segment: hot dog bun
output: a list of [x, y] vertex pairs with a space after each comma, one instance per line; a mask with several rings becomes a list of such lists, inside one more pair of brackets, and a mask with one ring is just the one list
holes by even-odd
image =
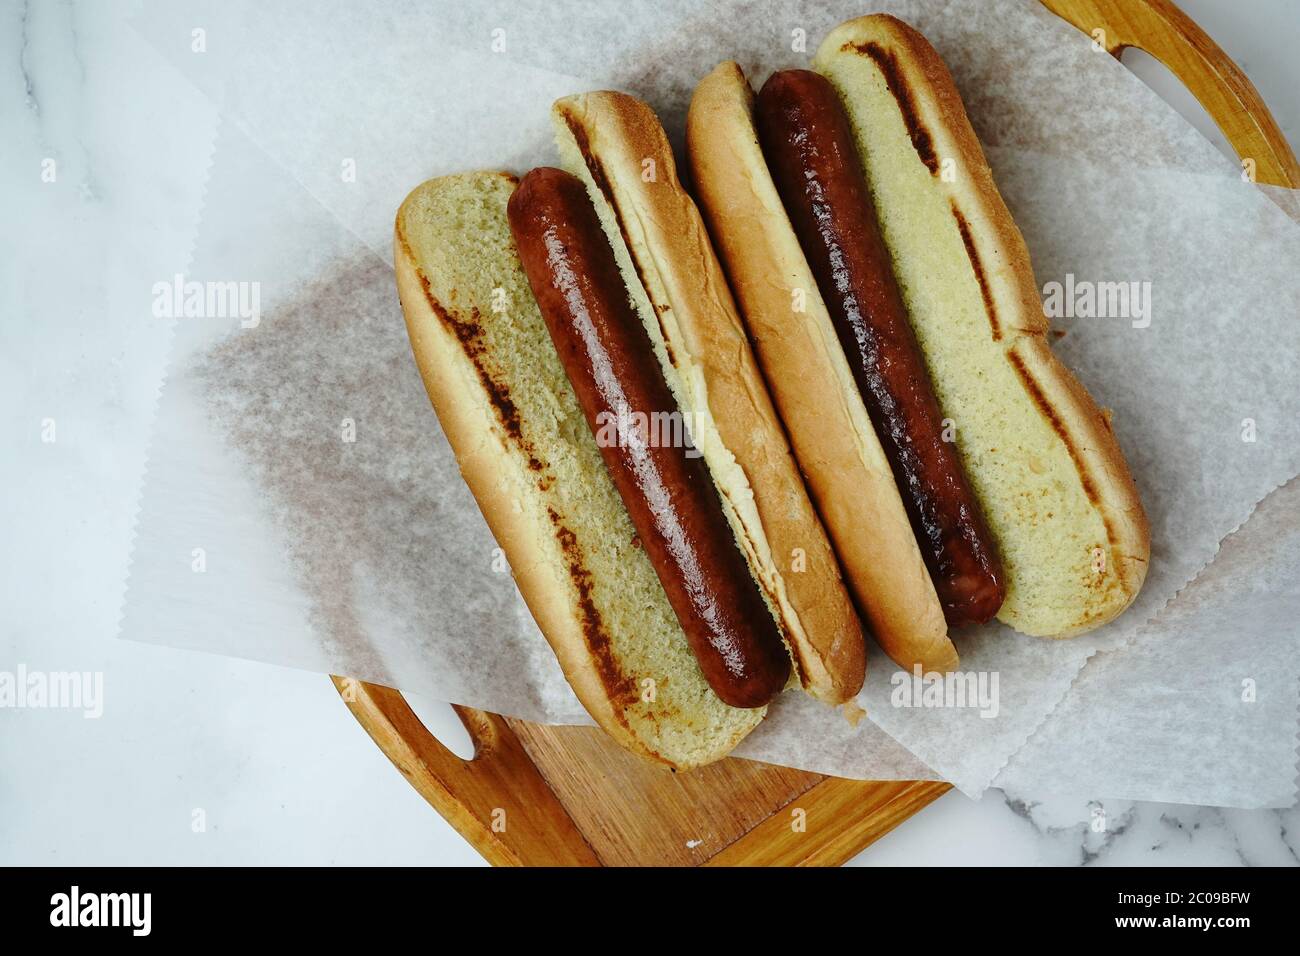
[[761, 720], [766, 709], [735, 709], [724, 704], [706, 684], [646, 554], [636, 546], [630, 519], [611, 481], [524, 276], [511, 239], [505, 208], [517, 181], [506, 173], [484, 172], [440, 178], [417, 187], [399, 208], [395, 231], [395, 259], [398, 288], [417, 364], [463, 475], [510, 564], [516, 583], [574, 690], [592, 717], [620, 744], [650, 758], [683, 770], [721, 758]]
[[693, 97], [687, 119], [687, 150], [697, 194], [796, 454], [861, 611], [882, 648], [901, 666], [946, 671], [957, 668], [958, 655], [948, 636], [943, 610], [924, 562], [891, 469], [866, 410], [823, 299], [787, 215], [760, 148], [753, 115], [754, 95], [738, 64], [725, 62], [702, 80]]
[[[1000, 550], [1008, 590], [998, 618], [1023, 633], [1050, 638], [1070, 637], [1112, 620], [1134, 600], [1146, 575], [1150, 531], [1136, 489], [1108, 420], [1073, 374], [1054, 357], [1025, 242], [1003, 202], [949, 72], [932, 46], [915, 30], [891, 16], [874, 14], [841, 24], [821, 44], [812, 65], [835, 85], [846, 108], [901, 291], [944, 413], [954, 421], [963, 464]], [[947, 160], [954, 175], [942, 175]]]
[[865, 650], [861, 626], [840, 575], [838, 564], [801, 478], [700, 215], [678, 179], [673, 154], [658, 119], [647, 105], [625, 93], [597, 92], [558, 100], [553, 111], [563, 166], [584, 181], [680, 410], [688, 414], [695, 446], [703, 453], [737, 540], [784, 631], [805, 689], [822, 700], [838, 703], [855, 696], [864, 678]]

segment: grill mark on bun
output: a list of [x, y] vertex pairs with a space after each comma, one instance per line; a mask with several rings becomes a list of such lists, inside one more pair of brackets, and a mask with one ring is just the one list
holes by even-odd
[[[473, 308], [468, 319], [443, 307], [433, 294], [427, 277], [416, 269], [427, 304], [442, 323], [456, 338], [465, 354], [471, 361], [502, 426], [509, 437], [527, 457], [528, 468], [537, 475], [540, 490], [547, 490], [554, 481], [545, 464], [537, 456], [533, 445], [524, 437], [518, 409], [507, 388], [493, 377], [486, 364], [488, 349], [483, 340], [484, 332], [479, 311]], [[409, 254], [409, 248], [404, 248], [409, 258], [414, 259]]]
[[950, 200], [950, 208], [958, 226], [965, 249], [979, 284], [986, 314], [992, 331], [992, 339], [999, 342], [1003, 337], [994, 299], [967, 221], [954, 200]]
[[591, 151], [589, 138], [585, 129], [579, 121], [575, 119], [568, 108], [560, 108], [567, 127], [574, 138], [580, 152], [596, 186], [611, 206], [615, 206], [612, 188], [602, 166]]
[[[614, 702], [635, 703], [638, 698], [634, 681], [622, 671], [612, 649], [611, 640], [592, 597], [593, 584], [592, 575], [585, 565], [582, 550], [575, 533], [567, 527], [554, 507], [548, 506], [547, 510], [570, 577], [578, 594], [582, 618], [581, 624], [585, 640], [610, 699]], [[553, 483], [553, 477], [523, 434], [518, 410], [506, 387], [493, 378], [484, 361], [488, 351], [483, 339], [481, 315], [475, 308], [467, 319], [443, 307], [433, 294], [427, 277], [416, 269], [424, 295], [431, 310], [455, 337], [474, 366], [483, 387], [507, 434], [526, 455], [529, 469], [539, 474], [538, 487], [545, 492]], [[628, 719], [621, 709], [613, 707], [613, 717], [626, 727]], [[402, 237], [404, 253], [414, 262], [404, 237]]]
[[[636, 702], [638, 698], [635, 682], [622, 669], [613, 652], [610, 639], [599, 610], [592, 599], [593, 579], [583, 560], [584, 555], [575, 533], [564, 524], [561, 516], [553, 506], [547, 506], [547, 512], [564, 555], [566, 567], [579, 597], [584, 638], [611, 700], [626, 705]], [[625, 727], [627, 723], [624, 711], [616, 707], [613, 714]]]
[[[1013, 349], [1006, 352], [1007, 357], [1042, 414], [1046, 417], [1065, 446], [1075, 466], [1088, 501], [1097, 509], [1102, 520], [1108, 548], [1113, 558], [1114, 570], [1121, 583], [1127, 582], [1128, 570], [1116, 545], [1116, 537], [1111, 519], [1099, 505], [1100, 497], [1084, 461], [1064, 424], [1019, 355]], [[1084, 622], [1101, 614], [1097, 611], [1085, 614]], [[1104, 578], [1113, 569], [1108, 565], [1098, 578]]]
[[912, 143], [919, 157], [934, 176], [938, 174], [939, 165], [930, 132], [920, 119], [909, 87], [904, 79], [895, 54], [876, 42], [855, 43], [851, 41], [843, 44], [842, 51], [853, 51], [871, 58], [883, 75], [889, 90], [897, 101]]
[[1012, 349], [1007, 352], [1007, 357], [1020, 378], [1026, 390], [1066, 447], [1068, 452], [1078, 471], [1086, 496], [1091, 504], [1097, 505], [1099, 498], [1097, 491], [1087, 472], [1071, 437], [1063, 422], [1024, 363], [1023, 359]]
[[[597, 187], [609, 205], [638, 278], [649, 300], [649, 288], [642, 265], [638, 259], [607, 175], [601, 162], [591, 150], [589, 138], [582, 124], [575, 119], [567, 108], [561, 108], [560, 112], [582, 156], [584, 163]], [[670, 363], [675, 369], [679, 366], [661, 317], [671, 307], [666, 304], [652, 303], [652, 310], [659, 325], [662, 340]]]

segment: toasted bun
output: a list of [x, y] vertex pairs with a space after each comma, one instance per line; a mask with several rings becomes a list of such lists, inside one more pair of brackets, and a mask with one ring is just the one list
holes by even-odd
[[678, 179], [672, 151], [656, 116], [644, 102], [618, 92], [597, 92], [562, 99], [554, 105], [557, 138], [564, 167], [584, 180], [680, 409], [687, 414], [692, 437], [709, 468], [736, 538], [786, 637], [804, 687], [820, 699], [838, 703], [855, 696], [864, 678], [865, 649], [861, 626], [842, 581], [838, 565], [805, 489], [698, 211]]
[[511, 567], [516, 583], [575, 691], [592, 717], [623, 746], [673, 767], [688, 768], [721, 758], [761, 720], [766, 710], [727, 707], [707, 686], [647, 556], [635, 543], [634, 531], [561, 365], [514, 250], [505, 210], [516, 179], [503, 173], [482, 172], [427, 181], [408, 196], [397, 214], [395, 237], [397, 283], [413, 350], [428, 392], [464, 476]]
[[896, 663], [909, 669], [918, 662], [927, 670], [955, 670], [959, 656], [948, 636], [943, 611], [916, 540], [891, 469], [870, 420], [824, 302], [785, 211], [760, 148], [753, 117], [754, 94], [738, 65], [726, 61], [701, 81], [693, 97], [687, 120], [687, 151], [699, 200], [810, 490], [857, 601], [879, 644]]
[[873, 14], [837, 27], [820, 46], [812, 65], [835, 85], [847, 110], [897, 278], [944, 413], [954, 421], [963, 462], [1003, 559], [1009, 591], [998, 618], [1024, 633], [1045, 637], [1069, 637], [1112, 620], [1131, 603], [1144, 581], [1149, 555], [1149, 530], [1137, 492], [1105, 414], [1053, 354], [1025, 243], [999, 194], [950, 74], [934, 49], [919, 33], [893, 17]]

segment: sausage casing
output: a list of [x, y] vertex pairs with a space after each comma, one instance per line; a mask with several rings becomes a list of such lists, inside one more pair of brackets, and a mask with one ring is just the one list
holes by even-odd
[[[735, 707], [760, 707], [785, 686], [792, 665], [778, 628], [739, 549], [704, 461], [680, 443], [660, 442], [634, 422], [678, 410], [641, 321], [631, 304], [613, 253], [582, 182], [564, 170], [543, 167], [526, 174], [508, 203], [508, 217], [520, 260], [575, 394], [596, 437], [608, 470], [708, 683], [723, 701]], [[618, 441], [609, 441], [610, 422], [618, 422]]]
[[890, 464], [946, 617], [951, 626], [990, 620], [1006, 594], [993, 542], [962, 468], [955, 441], [945, 440], [943, 417], [918, 343], [907, 316], [861, 166], [848, 118], [830, 81], [812, 71], [792, 70], [773, 73], [757, 96], [756, 117], [762, 149], [787, 212], [824, 299], [862, 397]]

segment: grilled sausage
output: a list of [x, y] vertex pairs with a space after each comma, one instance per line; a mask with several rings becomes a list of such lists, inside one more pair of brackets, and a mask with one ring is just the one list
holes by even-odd
[[[667, 447], [637, 425], [635, 415], [676, 412], [677, 408], [641, 320], [632, 306], [612, 251], [581, 181], [558, 168], [537, 168], [524, 176], [508, 204], [509, 222], [524, 270], [581, 407], [601, 447], [602, 456], [708, 683], [725, 703], [742, 708], [760, 707], [785, 686], [791, 665], [781, 634], [738, 547], [705, 463], [687, 447]], [[610, 423], [617, 423], [617, 441], [609, 441]]]
[[831, 82], [813, 71], [790, 70], [773, 73], [757, 96], [756, 117], [761, 146], [783, 202], [828, 309], [870, 417], [889, 460], [946, 617], [951, 626], [990, 620], [1005, 597], [1005, 584], [992, 540], [962, 468], [955, 443], [944, 439], [942, 414], [898, 288], [847, 117]]

